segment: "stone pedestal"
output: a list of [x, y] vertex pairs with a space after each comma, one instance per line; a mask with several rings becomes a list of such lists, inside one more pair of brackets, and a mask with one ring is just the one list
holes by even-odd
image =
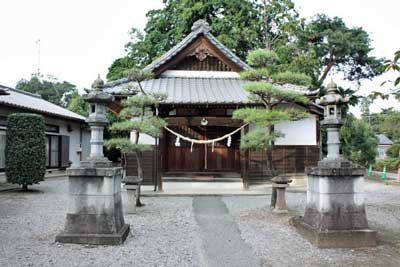
[[375, 231], [369, 229], [365, 211], [364, 198], [364, 179], [365, 169], [350, 165], [351, 163], [342, 159], [337, 159], [331, 160], [327, 158], [319, 162], [319, 166], [308, 171], [308, 181], [307, 202], [304, 217], [296, 217], [291, 220], [293, 224], [305, 238], [318, 247], [325, 248], [347, 248], [376, 246], [377, 240], [377, 235]]
[[64, 243], [92, 244], [99, 245], [115, 245], [122, 244], [128, 235], [130, 231], [129, 225], [125, 224], [122, 210], [121, 189], [122, 168], [118, 167], [109, 167], [107, 161], [102, 162], [82, 162], [80, 167], [67, 169], [67, 173], [69, 177], [69, 202], [65, 228], [63, 232], [56, 236], [56, 241]]
[[[273, 210], [274, 213], [287, 213], [288, 211], [286, 207], [286, 200], [285, 195], [286, 189], [289, 185], [289, 183], [293, 181], [292, 180], [285, 176], [278, 176], [271, 179], [273, 183], [272, 187], [273, 193], [273, 195], [275, 191], [275, 199], [270, 203], [272, 204], [274, 209]], [[273, 196], [271, 196], [272, 200]]]
[[275, 184], [272, 186], [276, 189], [277, 195], [277, 197], [274, 209], [273, 210], [274, 213], [287, 213], [288, 211], [286, 207], [285, 191], [288, 186], [287, 184]]

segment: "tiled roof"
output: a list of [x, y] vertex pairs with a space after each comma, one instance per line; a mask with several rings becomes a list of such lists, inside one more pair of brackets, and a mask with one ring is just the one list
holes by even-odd
[[150, 64], [145, 67], [145, 70], [152, 71], [170, 60], [181, 51], [186, 47], [196, 38], [201, 34], [202, 34], [214, 45], [227, 57], [244, 70], [250, 69], [250, 67], [219, 41], [209, 32], [210, 28], [207, 22], [203, 20], [198, 20], [200, 21], [195, 22], [192, 28], [192, 32], [188, 35], [180, 42], [177, 44], [167, 52], [157, 59]]
[[[233, 104], [248, 103], [247, 93], [242, 88], [244, 81], [233, 78], [188, 78], [173, 77], [169, 78], [164, 78], [154, 79], [142, 82], [142, 86], [146, 93], [164, 93], [167, 95], [166, 104]], [[135, 87], [138, 85], [134, 82], [126, 82], [115, 86], [106, 88], [105, 91], [114, 94], [121, 94], [127, 86]]]
[[383, 134], [377, 134], [376, 137], [378, 141], [378, 145], [392, 145], [393, 143], [390, 139]]
[[[236, 78], [215, 78], [193, 77], [163, 77], [156, 79], [148, 80], [141, 83], [143, 88], [146, 93], [163, 93], [167, 95], [167, 98], [164, 104], [242, 104], [251, 103], [248, 98], [248, 93], [243, 89], [243, 85], [247, 82]], [[125, 90], [129, 87], [138, 88], [136, 82], [129, 82], [126, 78], [125, 80], [111, 83], [105, 86], [105, 91], [114, 95], [123, 95]], [[285, 90], [292, 90], [300, 92], [305, 92], [308, 88], [289, 84], [284, 85], [276, 85]]]
[[78, 120], [83, 122], [86, 118], [64, 108], [49, 102], [43, 99], [38, 95], [15, 89], [7, 87], [0, 85], [0, 89], [6, 90], [9, 95], [4, 95], [0, 96], [0, 105], [6, 105], [24, 109], [30, 110], [34, 112], [62, 117], [66, 119]]

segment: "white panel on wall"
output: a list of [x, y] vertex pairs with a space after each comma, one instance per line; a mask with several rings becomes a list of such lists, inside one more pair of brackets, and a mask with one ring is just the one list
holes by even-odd
[[[155, 145], [155, 138], [152, 137], [146, 134], [141, 133], [139, 139], [139, 143], [142, 144]], [[136, 139], [136, 136], [134, 131], [133, 130], [130, 134], [130, 141], [134, 143]]]
[[298, 121], [283, 122], [275, 126], [275, 129], [283, 133], [285, 136], [275, 141], [275, 145], [317, 145], [317, 124], [315, 115], [310, 115], [310, 117], [306, 119]]

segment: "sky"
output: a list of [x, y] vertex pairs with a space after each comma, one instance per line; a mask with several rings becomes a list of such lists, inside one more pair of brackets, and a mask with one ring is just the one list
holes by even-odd
[[[125, 56], [124, 46], [129, 40], [128, 32], [133, 26], [142, 29], [146, 23], [146, 14], [149, 10], [163, 7], [162, 0], [115, 0], [111, 1], [99, 0], [11, 0], [0, 0], [0, 84], [7, 86], [14, 87], [21, 78], [29, 79], [32, 73], [36, 72], [39, 66], [41, 74], [54, 76], [61, 80], [65, 80], [77, 85], [81, 89], [89, 87], [99, 73], [104, 80], [108, 69], [114, 59]], [[374, 49], [371, 54], [380, 57], [392, 58], [395, 51], [400, 49], [400, 31], [398, 27], [398, 10], [400, 10], [400, 0], [383, 0], [379, 1], [371, 0], [294, 0], [301, 16], [307, 18], [319, 13], [342, 17], [348, 26], [362, 26], [370, 35]], [[363, 82], [359, 91], [359, 95], [367, 95], [370, 90], [388, 90], [380, 87], [381, 82], [388, 78], [392, 78], [394, 74], [389, 74], [384, 77], [378, 77], [371, 81]], [[372, 112], [377, 112], [383, 107], [400, 106], [394, 99], [387, 101], [376, 101], [371, 108]], [[335, 76], [335, 81], [340, 85], [349, 85], [342, 82], [339, 76]], [[355, 108], [353, 112], [359, 115], [359, 110]], [[40, 39], [40, 50], [38, 43]]]

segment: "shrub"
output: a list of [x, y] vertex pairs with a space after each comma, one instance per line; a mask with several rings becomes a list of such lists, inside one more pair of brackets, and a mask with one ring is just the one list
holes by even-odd
[[6, 137], [5, 158], [5, 170], [8, 183], [9, 182], [22, 185], [24, 190], [27, 190], [28, 185], [36, 184], [44, 180], [46, 168], [45, 124], [42, 116], [34, 114], [24, 113], [16, 113], [8, 116], [8, 121]]
[[386, 166], [386, 169], [389, 170], [397, 171], [400, 165], [400, 159], [398, 158], [392, 158], [394, 159], [389, 159], [381, 160], [377, 161], [373, 166], [373, 169], [378, 171], [382, 171], [384, 166]]
[[394, 158], [399, 157], [400, 149], [400, 143], [395, 143], [397, 144], [393, 144], [387, 151], [386, 154], [391, 157]]

